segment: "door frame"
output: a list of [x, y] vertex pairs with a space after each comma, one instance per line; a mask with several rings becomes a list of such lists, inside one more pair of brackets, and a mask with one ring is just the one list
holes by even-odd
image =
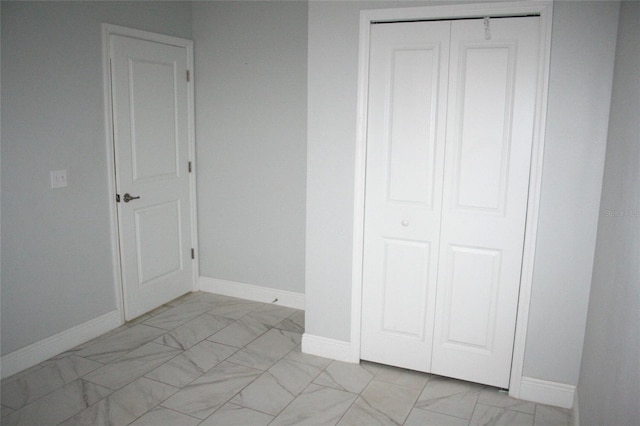
[[515, 398], [520, 397], [532, 285], [541, 190], [550, 61], [553, 0], [432, 6], [409, 8], [366, 10], [360, 12], [359, 54], [355, 172], [351, 312], [351, 358], [355, 363], [360, 361], [364, 239], [364, 231], [368, 96], [369, 76], [370, 25], [379, 22], [384, 22], [509, 16], [540, 15], [540, 26], [538, 78], [529, 188], [523, 257], [509, 391], [509, 395]]
[[[116, 306], [120, 316], [120, 323], [125, 323], [124, 300], [124, 294], [121, 259], [121, 248], [116, 197], [117, 190], [116, 183], [116, 167], [111, 78], [110, 53], [110, 35], [117, 35], [176, 46], [185, 48], [187, 53], [187, 68], [190, 72], [190, 82], [187, 89], [187, 116], [189, 160], [192, 166], [189, 175], [191, 219], [191, 225], [190, 234], [193, 248], [198, 254], [197, 226], [196, 173], [194, 102], [194, 56], [193, 41], [186, 39], [129, 28], [110, 24], [102, 23], [102, 48], [103, 82], [105, 125], [107, 160], [109, 210], [110, 218], [112, 263], [116, 301]], [[199, 266], [198, 257], [193, 258], [193, 273], [191, 279], [191, 291], [197, 290], [197, 279], [199, 275]]]

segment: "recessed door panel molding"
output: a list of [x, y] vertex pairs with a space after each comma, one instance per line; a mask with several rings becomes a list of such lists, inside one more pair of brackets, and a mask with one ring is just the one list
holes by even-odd
[[505, 388], [509, 383], [522, 266], [537, 88], [539, 17], [491, 19], [489, 31], [485, 19], [426, 22], [405, 22], [371, 26], [368, 103], [362, 294], [361, 358]]
[[[403, 202], [421, 204], [429, 208], [433, 207], [436, 135], [436, 121], [438, 83], [440, 60], [439, 45], [420, 47], [392, 49], [388, 95], [390, 108], [386, 111], [388, 127], [387, 147], [389, 161], [387, 179], [388, 195], [389, 201]], [[414, 160], [422, 158], [422, 164]]]
[[442, 287], [445, 292], [446, 306], [444, 314], [446, 331], [445, 343], [473, 349], [478, 349], [492, 352], [496, 323], [497, 296], [500, 285], [499, 276], [501, 257], [501, 252], [497, 250], [473, 247], [449, 246], [449, 264], [441, 277]]
[[513, 102], [516, 47], [514, 43], [492, 43], [488, 46], [469, 43], [461, 45], [457, 103], [458, 107], [449, 136], [456, 141], [451, 154], [457, 157], [455, 177], [455, 208], [462, 209], [467, 208], [502, 214], [505, 203], [511, 141], [512, 118], [511, 109]]
[[192, 224], [193, 212], [192, 179], [189, 173], [190, 152], [192, 148], [190, 93], [187, 71], [190, 61], [191, 41], [162, 36], [145, 38], [147, 33], [126, 30], [109, 36], [111, 102], [113, 113], [113, 135], [116, 190], [119, 195], [117, 205], [119, 245], [125, 319], [132, 319], [192, 290], [194, 285], [194, 263], [191, 249], [195, 247]]
[[133, 177], [134, 182], [144, 179], [166, 176], [175, 178], [178, 172], [180, 136], [178, 130], [180, 126], [178, 113], [179, 109], [176, 84], [178, 68], [175, 62], [148, 61], [129, 58], [130, 105], [131, 117], [131, 133]]
[[136, 243], [138, 263], [138, 286], [153, 285], [153, 281], [165, 277], [169, 274], [180, 273], [184, 267], [182, 252], [186, 249], [182, 246], [181, 229], [181, 220], [180, 201], [176, 200], [161, 204], [135, 210], [135, 221]]
[[384, 254], [382, 292], [382, 317], [381, 332], [403, 335], [422, 341], [425, 339], [425, 315], [426, 299], [429, 282], [430, 243], [388, 239], [384, 240]]

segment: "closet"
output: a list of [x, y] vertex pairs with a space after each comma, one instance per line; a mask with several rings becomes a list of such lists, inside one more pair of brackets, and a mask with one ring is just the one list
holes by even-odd
[[539, 65], [539, 16], [466, 19], [457, 20], [381, 23], [371, 24], [369, 64], [361, 342], [361, 359], [502, 387], [508, 389], [509, 385], [522, 262]]

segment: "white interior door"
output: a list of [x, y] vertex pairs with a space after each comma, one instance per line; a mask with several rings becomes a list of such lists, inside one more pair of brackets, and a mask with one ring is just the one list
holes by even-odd
[[[509, 382], [523, 249], [536, 92], [538, 45], [538, 17], [490, 19], [488, 26], [482, 19], [441, 22], [394, 23], [372, 26], [371, 40], [363, 284], [362, 358], [506, 388]], [[426, 62], [419, 63], [417, 51], [406, 47], [423, 43], [437, 43], [447, 64], [439, 64], [439, 74], [431, 87], [440, 87], [440, 92], [426, 91]], [[405, 88], [406, 99], [393, 94], [398, 84]], [[401, 60], [410, 50], [413, 64]], [[425, 126], [434, 128], [433, 133], [425, 133]], [[399, 79], [395, 69], [405, 70]], [[437, 110], [424, 109], [427, 104]], [[421, 192], [430, 196], [416, 197]]]
[[110, 35], [111, 76], [117, 192], [119, 196], [118, 215], [125, 316], [127, 320], [134, 318], [193, 289], [193, 265], [191, 253], [191, 211], [189, 165], [189, 123], [187, 68], [187, 48], [117, 35]]

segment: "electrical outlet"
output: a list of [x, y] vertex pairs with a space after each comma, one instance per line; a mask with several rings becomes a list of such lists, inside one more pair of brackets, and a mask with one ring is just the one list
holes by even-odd
[[67, 177], [66, 170], [55, 170], [57, 171], [52, 171], [50, 172], [51, 178], [51, 188], [59, 188], [66, 187], [67, 185]]

